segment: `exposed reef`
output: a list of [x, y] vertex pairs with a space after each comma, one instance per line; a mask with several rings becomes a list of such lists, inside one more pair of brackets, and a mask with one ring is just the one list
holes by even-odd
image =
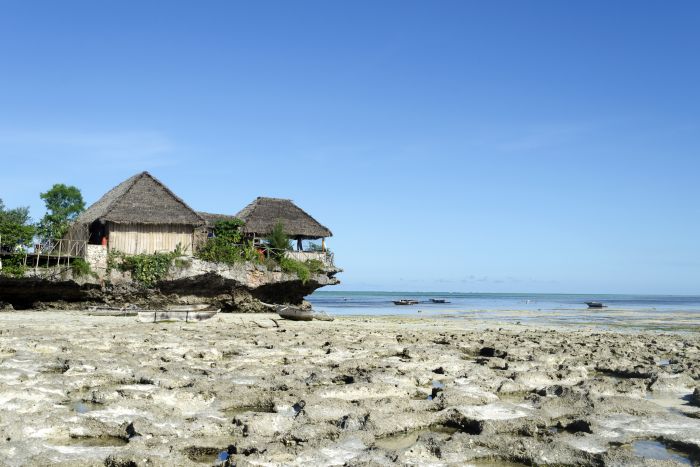
[[17, 278], [0, 276], [0, 301], [19, 309], [37, 308], [74, 309], [79, 306], [102, 304], [121, 306], [131, 304], [147, 307], [160, 306], [167, 303], [210, 303], [226, 311], [253, 312], [266, 310], [260, 302], [302, 304], [304, 296], [323, 286], [338, 284], [339, 280], [335, 276], [341, 269], [327, 267], [321, 272], [313, 273], [307, 281], [302, 281], [296, 274], [284, 272], [278, 267], [270, 271], [263, 265], [250, 262], [243, 262], [232, 265], [212, 263], [189, 257], [173, 263], [164, 277], [149, 288], [134, 280], [129, 272], [122, 272], [115, 269], [98, 270], [76, 278], [70, 268], [44, 270], [35, 276], [31, 270], [27, 277]]
[[466, 320], [387, 318], [339, 318], [332, 322], [293, 322], [262, 314], [227, 314], [196, 324], [143, 324], [130, 317], [97, 317], [75, 312], [30, 312], [0, 313], [0, 440], [2, 465], [121, 466], [185, 465], [290, 466], [325, 465], [372, 466], [402, 465], [479, 466], [638, 466], [696, 465], [700, 459], [700, 409], [695, 405], [700, 376], [700, 340], [697, 333], [614, 332], [549, 330], [523, 326], [490, 327]]

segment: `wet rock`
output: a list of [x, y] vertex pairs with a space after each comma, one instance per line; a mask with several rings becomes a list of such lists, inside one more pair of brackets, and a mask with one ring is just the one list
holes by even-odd
[[611, 366], [605, 365], [596, 367], [596, 371], [612, 377], [625, 378], [649, 378], [653, 376], [656, 370], [655, 368], [643, 366], [623, 366], [613, 365]]
[[121, 456], [114, 454], [110, 454], [107, 458], [104, 463], [105, 467], [138, 467], [138, 463], [134, 460], [130, 458], [125, 458]]
[[504, 358], [507, 356], [507, 352], [500, 350], [497, 349], [493, 347], [482, 347], [479, 351], [479, 355], [483, 357], [493, 357]]
[[689, 399], [689, 401], [692, 405], [700, 407], [700, 387], [695, 387]]
[[538, 390], [537, 393], [542, 396], [554, 396], [556, 397], [561, 396], [565, 393], [566, 389], [563, 385], [552, 385]]
[[484, 428], [484, 422], [481, 420], [477, 420], [466, 416], [457, 410], [451, 410], [441, 419], [441, 423], [446, 426], [456, 428], [458, 431], [472, 435], [476, 435], [481, 434]]
[[691, 377], [683, 373], [675, 374], [666, 374], [662, 373], [655, 377], [649, 387], [650, 390], [654, 392], [684, 392], [692, 390], [696, 383]]
[[563, 428], [567, 431], [571, 433], [592, 433], [591, 424], [588, 420], [579, 419], [570, 422], [563, 425]]

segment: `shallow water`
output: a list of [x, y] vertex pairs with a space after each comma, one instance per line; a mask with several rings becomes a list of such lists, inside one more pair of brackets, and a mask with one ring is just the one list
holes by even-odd
[[100, 410], [105, 407], [101, 404], [84, 401], [76, 401], [72, 406], [73, 410], [78, 413], [83, 414], [95, 410]]
[[[315, 308], [337, 316], [378, 315], [390, 315], [412, 317], [428, 316], [449, 319], [483, 320], [516, 324], [532, 324], [566, 326], [583, 326], [622, 329], [655, 329], [671, 331], [700, 331], [700, 296], [593, 295], [537, 294], [495, 294], [392, 292], [349, 292], [319, 291], [306, 298]], [[393, 301], [403, 298], [418, 300], [418, 305], [395, 306]], [[606, 304], [607, 308], [590, 310], [584, 302], [599, 301]], [[430, 299], [444, 299], [449, 303], [433, 303]]]
[[97, 447], [116, 447], [128, 445], [128, 440], [119, 437], [111, 436], [100, 436], [98, 437], [75, 437], [69, 438], [60, 442], [60, 445], [67, 446]]
[[425, 429], [404, 433], [399, 433], [381, 438], [375, 439], [375, 446], [387, 450], [400, 450], [407, 449], [415, 444], [420, 436], [426, 434], [445, 434], [450, 435], [455, 433], [458, 429], [444, 426], [434, 426]]
[[644, 458], [657, 460], [672, 461], [687, 465], [693, 465], [688, 456], [684, 454], [669, 448], [659, 441], [647, 440], [639, 440], [632, 443], [632, 448], [635, 455]]
[[227, 408], [222, 411], [227, 417], [233, 417], [244, 414], [249, 413], [275, 413], [274, 407], [266, 406], [242, 406], [240, 407], [231, 407]]

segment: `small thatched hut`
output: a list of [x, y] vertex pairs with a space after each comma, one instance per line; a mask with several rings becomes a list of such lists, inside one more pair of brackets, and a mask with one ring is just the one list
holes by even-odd
[[323, 239], [325, 245], [325, 237], [332, 237], [332, 232], [295, 204], [289, 199], [258, 197], [235, 216], [245, 222], [243, 231], [250, 236], [261, 237], [269, 235], [274, 227], [278, 222], [282, 223], [285, 231], [289, 237], [298, 241], [300, 246], [301, 240]]
[[88, 244], [106, 244], [108, 249], [130, 254], [150, 254], [158, 252], [174, 251], [179, 244], [185, 254], [192, 254], [197, 228], [205, 224], [205, 220], [162, 183], [146, 171], [126, 180], [112, 189], [80, 215], [72, 226], [68, 234], [71, 240], [88, 240]]

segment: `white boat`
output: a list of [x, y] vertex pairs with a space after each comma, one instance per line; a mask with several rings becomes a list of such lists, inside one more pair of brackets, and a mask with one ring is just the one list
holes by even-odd
[[313, 319], [315, 320], [324, 321], [334, 321], [335, 318], [327, 313], [327, 312], [319, 310], [312, 310]]
[[213, 307], [209, 304], [190, 304], [192, 305], [185, 304], [181, 305], [177, 304], [175, 305], [170, 305], [166, 306], [166, 310], [171, 311], [196, 311], [205, 310]]
[[283, 305], [279, 305], [275, 307], [275, 312], [282, 317], [288, 320], [301, 321], [311, 321], [315, 318], [312, 310], [307, 310], [299, 308], [299, 307]]
[[124, 307], [96, 306], [92, 306], [88, 307], [86, 314], [92, 316], [136, 316], [138, 311], [137, 307], [133, 305], [129, 305]]
[[184, 322], [197, 322], [209, 319], [213, 317], [220, 312], [220, 309], [212, 310], [183, 309], [175, 310], [165, 309], [167, 310], [138, 310], [138, 321], [146, 323], [171, 322], [175, 322], [179, 321]]

